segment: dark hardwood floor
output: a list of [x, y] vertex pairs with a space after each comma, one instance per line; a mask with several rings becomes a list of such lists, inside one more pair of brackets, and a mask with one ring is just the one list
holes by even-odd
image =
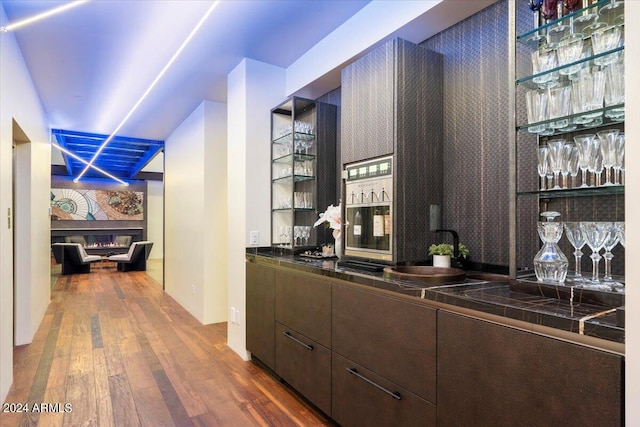
[[[32, 343], [14, 349], [14, 381], [3, 408], [15, 410], [23, 403], [29, 404], [29, 413], [0, 412], [0, 426], [299, 426], [319, 426], [333, 424], [271, 376], [250, 362], [245, 362], [226, 345], [226, 323], [203, 326], [170, 297], [144, 272], [121, 273], [112, 268], [94, 268], [91, 273], [58, 277], [52, 292], [52, 301]], [[11, 409], [5, 404], [16, 404]]]

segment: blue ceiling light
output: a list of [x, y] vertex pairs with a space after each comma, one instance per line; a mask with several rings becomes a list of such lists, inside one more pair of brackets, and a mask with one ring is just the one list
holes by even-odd
[[[54, 143], [51, 143], [52, 146], [56, 148], [62, 152], [66, 155], [85, 164], [89, 164], [85, 160], [76, 155], [60, 146]], [[99, 168], [94, 165], [89, 166], [95, 170], [108, 177], [113, 179], [122, 184], [129, 187], [128, 183], [118, 178]]]
[[[135, 179], [137, 174], [164, 148], [164, 141], [125, 137], [121, 136], [111, 136], [110, 144], [105, 147], [103, 142], [110, 138], [106, 135], [55, 129], [51, 131], [56, 140], [57, 144], [63, 153], [67, 174], [71, 176], [79, 174], [83, 169], [87, 169], [86, 174], [94, 176], [101, 176], [107, 169], [113, 179]], [[90, 166], [90, 161], [101, 146], [102, 154]], [[101, 172], [96, 174], [96, 169], [90, 170], [94, 165]]]
[[108, 136], [95, 152], [82, 171], [74, 178], [74, 182], [78, 182], [87, 172], [101, 154], [107, 145], [111, 143], [115, 136], [141, 104], [161, 78], [171, 66], [204, 23], [208, 17], [222, 0], [215, 0], [206, 12], [195, 26], [187, 37], [150, 85], [131, 109], [116, 128], [111, 135]]

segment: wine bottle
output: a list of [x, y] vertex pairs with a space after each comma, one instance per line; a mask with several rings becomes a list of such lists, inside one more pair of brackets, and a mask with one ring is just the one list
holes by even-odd
[[384, 215], [382, 215], [379, 208], [376, 208], [374, 212], [373, 219], [373, 232], [375, 248], [378, 249], [383, 249], [384, 243], [384, 239], [385, 235], [384, 232]]
[[354, 219], [353, 231], [354, 239], [354, 245], [355, 247], [359, 247], [362, 233], [362, 217], [359, 210], [355, 212]]

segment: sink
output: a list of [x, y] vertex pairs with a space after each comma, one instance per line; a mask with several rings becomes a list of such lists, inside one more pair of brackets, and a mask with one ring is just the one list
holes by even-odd
[[388, 267], [384, 268], [383, 273], [384, 277], [388, 278], [401, 280], [416, 281], [432, 285], [457, 283], [465, 281], [465, 274], [464, 270], [456, 268], [451, 268], [427, 266], [397, 266], [393, 267]]

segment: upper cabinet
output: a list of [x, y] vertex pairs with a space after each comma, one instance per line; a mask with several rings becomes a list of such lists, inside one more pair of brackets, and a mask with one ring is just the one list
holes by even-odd
[[[355, 236], [356, 227], [351, 227], [343, 234], [347, 236], [345, 255], [396, 262], [403, 261], [418, 261], [426, 259], [428, 246], [440, 238], [430, 227], [430, 208], [442, 206], [443, 94], [443, 58], [441, 54], [402, 39], [397, 38], [388, 41], [342, 70], [341, 131], [341, 162], [344, 168], [371, 161], [368, 171], [378, 171], [376, 162], [392, 158], [392, 194], [390, 206], [379, 206], [362, 196], [374, 193], [379, 194], [384, 186], [390, 196], [389, 184], [380, 185], [377, 179], [352, 181], [355, 193], [362, 194], [360, 198], [352, 197], [351, 191], [345, 195], [346, 221], [353, 225], [362, 220], [362, 232], [371, 231], [370, 236]], [[389, 238], [377, 239], [374, 221], [385, 214], [389, 223], [391, 248], [386, 254], [376, 250]], [[371, 215], [365, 217], [367, 209]], [[376, 205], [380, 211], [376, 215]]]
[[272, 110], [271, 174], [272, 226], [272, 246], [289, 251], [301, 250], [307, 247], [314, 247], [333, 240], [323, 227], [313, 227], [319, 212], [323, 212], [329, 203], [338, 205], [336, 183], [337, 179], [336, 162], [336, 132], [337, 106], [296, 97], [291, 97]]
[[[438, 151], [434, 152], [442, 138], [442, 55], [402, 39], [396, 38], [387, 42], [343, 69], [341, 79], [341, 162], [346, 164], [396, 153], [400, 149], [414, 147], [432, 158], [442, 154]], [[427, 145], [426, 137], [439, 143]]]
[[[624, 281], [624, 242], [624, 120], [624, 3], [618, 0], [584, 1], [563, 1], [533, 0], [529, 2], [512, 2], [510, 17], [515, 27], [514, 74], [515, 80], [513, 100], [515, 123], [515, 201], [512, 221], [516, 259], [511, 265], [511, 276], [528, 275], [534, 279], [534, 259], [541, 246], [541, 238], [555, 240], [568, 259], [569, 266], [566, 284], [584, 287], [622, 290]], [[537, 221], [545, 221], [540, 214], [546, 211], [559, 213], [560, 226], [540, 226]], [[605, 244], [594, 240], [595, 234], [611, 236]], [[605, 253], [605, 263], [599, 260], [599, 252]], [[549, 236], [551, 228], [561, 235]]]

